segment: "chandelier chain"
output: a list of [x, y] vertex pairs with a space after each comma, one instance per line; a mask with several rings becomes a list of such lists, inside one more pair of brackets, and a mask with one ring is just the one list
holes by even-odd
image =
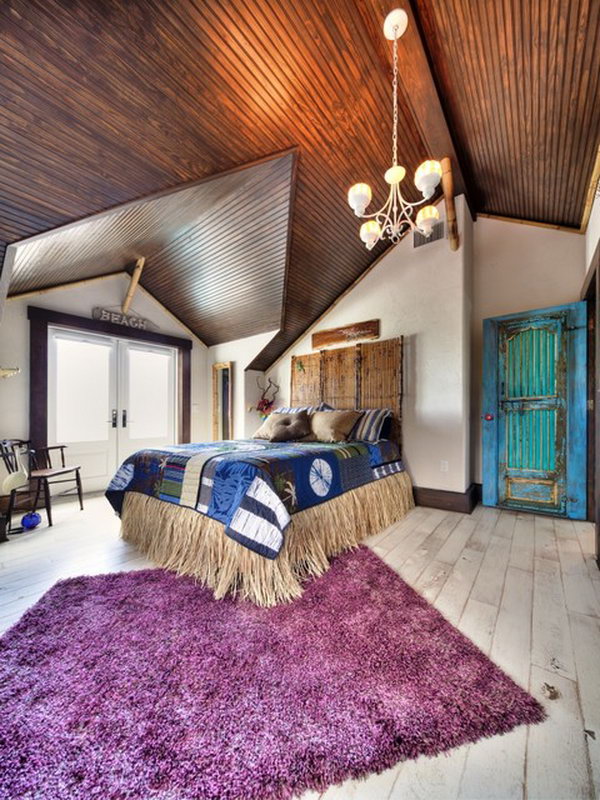
[[394, 27], [393, 54], [393, 165], [397, 166], [397, 138], [398, 116], [398, 103], [397, 99], [398, 89], [398, 59], [397, 50], [398, 28]]
[[392, 147], [392, 166], [386, 170], [384, 178], [389, 186], [388, 196], [383, 206], [377, 211], [365, 213], [372, 199], [372, 189], [367, 183], [358, 183], [352, 186], [348, 193], [348, 201], [356, 216], [366, 220], [360, 227], [360, 237], [370, 251], [381, 239], [386, 238], [396, 243], [405, 232], [410, 229], [422, 232], [427, 238], [431, 233], [435, 220], [439, 219], [439, 214], [435, 206], [428, 206], [420, 210], [413, 222], [414, 210], [432, 197], [441, 177], [442, 169], [439, 162], [430, 160], [422, 163], [415, 173], [415, 185], [424, 197], [416, 202], [409, 202], [403, 195], [400, 185], [406, 174], [406, 168], [398, 164], [398, 85], [399, 79], [398, 40], [406, 29], [408, 22], [408, 15], [403, 9], [395, 9], [387, 15], [384, 25], [384, 35], [393, 44], [393, 70], [392, 93], [393, 114]]

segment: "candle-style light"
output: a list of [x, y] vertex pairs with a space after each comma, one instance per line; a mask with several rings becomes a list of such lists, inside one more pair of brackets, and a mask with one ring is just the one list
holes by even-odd
[[385, 37], [393, 43], [393, 122], [392, 165], [383, 176], [390, 187], [387, 201], [377, 212], [369, 214], [365, 213], [372, 199], [372, 188], [366, 183], [356, 183], [348, 190], [348, 202], [356, 216], [369, 220], [362, 224], [360, 230], [360, 238], [370, 251], [381, 238], [387, 238], [396, 243], [407, 226], [422, 233], [427, 237], [431, 235], [434, 223], [439, 219], [439, 213], [433, 205], [425, 206], [417, 215], [415, 223], [412, 218], [415, 207], [421, 205], [432, 197], [441, 179], [442, 171], [440, 163], [434, 160], [426, 160], [416, 170], [414, 178], [415, 185], [423, 196], [423, 200], [412, 203], [405, 200], [400, 189], [400, 185], [406, 174], [405, 168], [398, 164], [397, 155], [398, 101], [398, 67], [397, 42], [405, 31], [408, 24], [408, 16], [403, 9], [395, 9], [386, 16], [383, 28]]

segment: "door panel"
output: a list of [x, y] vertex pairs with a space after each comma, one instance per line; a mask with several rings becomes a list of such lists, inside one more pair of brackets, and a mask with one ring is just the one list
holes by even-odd
[[52, 327], [49, 331], [48, 366], [48, 444], [68, 444], [68, 463], [81, 465], [85, 492], [104, 490], [120, 463], [135, 450], [172, 445], [176, 440], [176, 380], [177, 358], [175, 349], [101, 335], [87, 334]]
[[49, 445], [60, 443], [68, 446], [67, 457], [70, 464], [81, 465], [85, 491], [96, 491], [105, 488], [115, 469], [117, 446], [117, 385], [116, 376], [117, 354], [117, 341], [109, 337], [79, 334], [61, 329], [49, 329], [48, 440]]
[[585, 519], [586, 398], [585, 364], [586, 330], [586, 310], [584, 302], [570, 305], [484, 320], [483, 498], [484, 504]]
[[499, 357], [500, 391], [498, 414], [499, 436], [499, 504], [520, 509], [530, 508], [564, 515], [566, 504], [564, 466], [565, 462], [566, 392], [564, 348], [564, 333], [566, 329], [566, 314], [553, 318], [545, 316], [540, 320], [515, 320], [499, 323]]
[[120, 375], [118, 453], [119, 464], [137, 450], [148, 448], [158, 448], [171, 445], [176, 441], [175, 421], [176, 413], [176, 351], [170, 348], [147, 345], [140, 343], [121, 341], [119, 345]]

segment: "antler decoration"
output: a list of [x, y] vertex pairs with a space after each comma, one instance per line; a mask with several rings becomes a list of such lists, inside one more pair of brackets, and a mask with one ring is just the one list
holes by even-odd
[[[274, 382], [270, 377], [268, 380], [268, 385], [264, 386], [258, 377], [256, 379], [257, 385], [261, 392], [261, 396], [255, 408], [251, 406], [251, 410], [257, 410], [263, 419], [267, 417], [271, 412], [275, 403], [275, 399], [280, 389], [279, 385]], [[272, 393], [271, 397], [268, 396], [271, 391]]]

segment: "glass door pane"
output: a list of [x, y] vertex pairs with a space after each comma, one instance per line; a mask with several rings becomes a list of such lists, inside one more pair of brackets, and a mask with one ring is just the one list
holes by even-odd
[[115, 468], [116, 456], [116, 417], [113, 413], [116, 409], [116, 341], [108, 337], [89, 335], [58, 329], [49, 329], [48, 409], [48, 434], [49, 444], [68, 444], [67, 456], [70, 464], [79, 464], [82, 468], [82, 479], [85, 492], [104, 489]]
[[176, 402], [176, 351], [170, 348], [147, 345], [131, 342], [120, 342], [120, 404], [119, 457], [122, 461], [131, 453], [139, 449], [154, 448], [176, 444], [175, 416]]

